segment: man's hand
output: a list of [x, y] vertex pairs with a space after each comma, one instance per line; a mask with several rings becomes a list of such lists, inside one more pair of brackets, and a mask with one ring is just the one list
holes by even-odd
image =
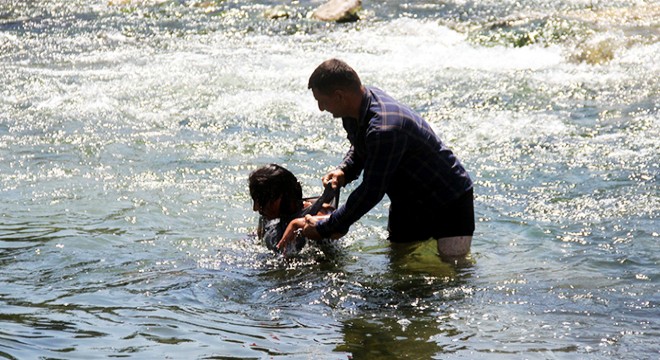
[[328, 173], [324, 176], [323, 176], [322, 180], [324, 187], [327, 183], [331, 183], [331, 185], [333, 189], [337, 189], [344, 186], [345, 184], [345, 175], [343, 170], [337, 169]]
[[[291, 244], [295, 244], [298, 232], [300, 229], [302, 236], [312, 240], [321, 240], [322, 238], [316, 228], [317, 222], [322, 219], [327, 219], [330, 215], [323, 215], [313, 216], [308, 214], [303, 218], [297, 218], [291, 221], [287, 226], [281, 240], [280, 240], [276, 246], [278, 250], [286, 251]], [[335, 233], [330, 236], [331, 239], [338, 239], [346, 234], [340, 233]]]
[[[305, 215], [305, 225], [303, 229], [302, 234], [309, 239], [317, 240], [321, 240], [322, 237], [316, 228], [318, 221], [322, 219], [327, 219], [330, 215], [321, 215], [317, 216]], [[346, 233], [332, 233], [329, 238], [335, 240], [343, 237]]]
[[315, 217], [310, 215], [306, 215], [304, 219], [305, 219], [305, 225], [302, 232], [303, 236], [309, 239], [316, 240], [321, 240], [322, 238], [318, 232], [316, 228], [317, 221], [321, 218], [327, 218], [327, 216], [317, 216]]

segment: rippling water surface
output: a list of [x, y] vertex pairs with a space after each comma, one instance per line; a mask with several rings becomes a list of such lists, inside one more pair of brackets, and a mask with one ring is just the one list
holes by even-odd
[[[0, 357], [9, 359], [172, 358], [426, 359], [600, 358], [656, 359], [660, 354], [659, 232], [660, 96], [660, 6], [657, 1], [538, 0], [364, 2], [361, 22], [329, 25], [306, 17], [320, 2], [144, 0], [78, 1], [1, 1], [0, 5]], [[329, 57], [341, 57], [356, 68], [365, 82], [383, 88], [425, 116], [461, 158], [475, 180], [477, 226], [470, 264], [457, 267], [439, 262], [430, 243], [396, 248], [386, 241], [387, 198], [353, 227], [351, 233], [330, 250], [312, 246], [293, 259], [273, 256], [250, 234], [257, 223], [247, 191], [247, 174], [269, 161], [283, 164], [297, 174], [307, 195], [320, 192], [320, 177], [339, 162], [348, 145], [340, 123], [318, 110], [305, 82], [317, 64]]]

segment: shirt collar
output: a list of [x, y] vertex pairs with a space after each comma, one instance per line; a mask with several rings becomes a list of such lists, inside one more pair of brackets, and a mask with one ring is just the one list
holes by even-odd
[[360, 118], [358, 119], [358, 123], [361, 124], [365, 123], [368, 110], [370, 108], [371, 102], [371, 91], [368, 87], [364, 87], [365, 90], [363, 94], [361, 103], [360, 108]]
[[369, 109], [371, 105], [372, 98], [372, 94], [371, 89], [364, 85], [365, 92], [363, 93], [360, 107], [360, 111], [359, 120], [351, 117], [343, 117], [342, 120], [346, 123], [352, 123], [356, 124], [356, 129], [358, 130], [364, 128], [364, 127], [368, 121], [367, 116]]

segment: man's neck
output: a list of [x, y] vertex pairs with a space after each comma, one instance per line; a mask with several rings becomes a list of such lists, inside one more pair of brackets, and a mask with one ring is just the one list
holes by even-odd
[[360, 118], [362, 107], [362, 102], [365, 94], [367, 90], [363, 85], [358, 93], [353, 94], [350, 98], [350, 105], [351, 113], [349, 117], [358, 121]]

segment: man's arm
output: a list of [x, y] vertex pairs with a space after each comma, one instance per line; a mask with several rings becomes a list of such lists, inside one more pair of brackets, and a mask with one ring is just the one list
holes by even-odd
[[327, 237], [337, 232], [345, 234], [350, 226], [375, 206], [384, 196], [393, 176], [406, 152], [407, 142], [406, 136], [396, 129], [391, 128], [384, 131], [377, 131], [369, 135], [366, 142], [367, 146], [367, 156], [365, 164], [362, 183], [350, 194], [345, 204], [336, 211], [327, 219], [323, 219], [316, 224], [316, 229], [323, 237]]
[[362, 171], [364, 166], [364, 159], [357, 154], [353, 146], [352, 145], [344, 157], [341, 164], [339, 165], [338, 170], [341, 170], [344, 174], [344, 185], [349, 183], [357, 179]]

